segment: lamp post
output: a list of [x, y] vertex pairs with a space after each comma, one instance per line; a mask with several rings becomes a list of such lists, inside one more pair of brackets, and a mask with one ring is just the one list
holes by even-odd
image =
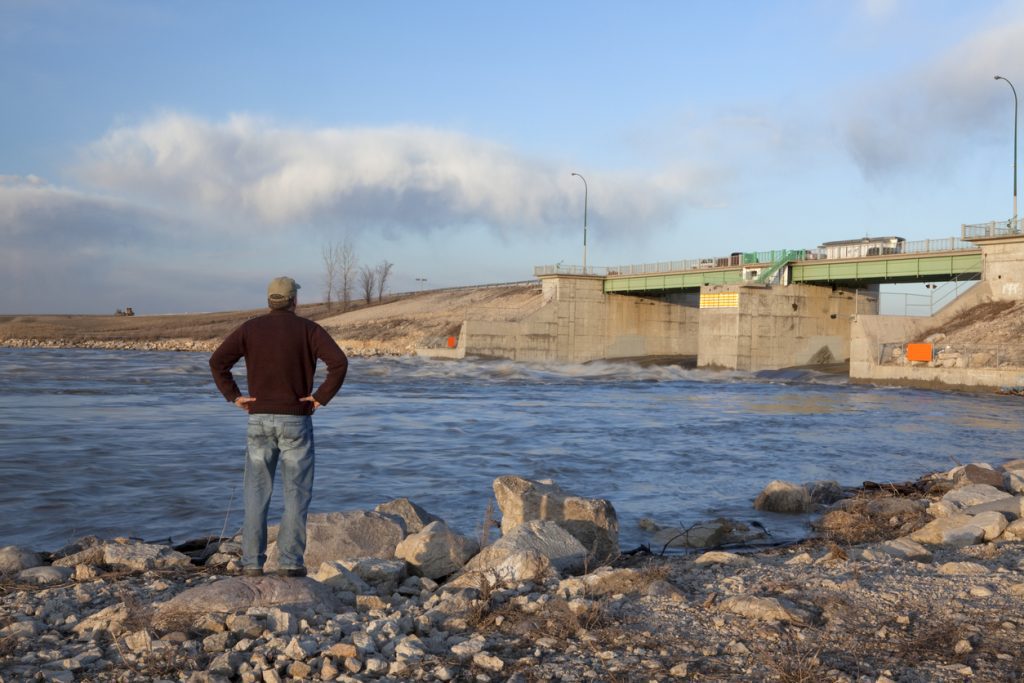
[[417, 283], [420, 283], [420, 287], [421, 291], [425, 288], [425, 283], [427, 282], [427, 278], [417, 277], [415, 279]]
[[587, 275], [587, 215], [588, 189], [587, 182], [583, 176], [575, 172], [571, 172], [571, 176], [579, 177], [583, 182], [585, 189], [584, 214], [583, 235], [583, 274]]
[[1018, 98], [1015, 88], [1009, 80], [1002, 76], [996, 75], [993, 79], [1006, 81], [1010, 86], [1013, 93], [1015, 105], [1014, 110], [1014, 152], [1013, 175], [1013, 229], [1018, 231], [1017, 219], [1018, 215], [1017, 206], [1017, 132]]

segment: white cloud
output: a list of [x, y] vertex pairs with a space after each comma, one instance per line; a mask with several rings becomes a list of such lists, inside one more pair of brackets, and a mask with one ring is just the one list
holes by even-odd
[[[504, 235], [575, 228], [580, 202], [578, 181], [553, 162], [525, 157], [502, 145], [456, 133], [416, 127], [305, 130], [282, 128], [252, 117], [236, 115], [219, 124], [180, 114], [165, 114], [142, 124], [115, 128], [85, 150], [75, 171], [82, 181], [112, 194], [144, 198], [148, 202], [190, 212], [224, 228], [265, 229], [309, 223], [400, 232], [407, 230], [427, 231], [440, 227], [487, 226]], [[699, 172], [688, 170], [663, 172], [655, 179], [637, 174], [586, 172], [590, 188], [590, 213], [596, 227], [656, 227], [668, 223], [688, 201], [700, 202]]]
[[1019, 70], [1024, 61], [1024, 20], [1019, 19], [974, 35], [955, 46], [931, 63], [913, 71], [894, 75], [891, 80], [855, 94], [848, 111], [843, 115], [847, 148], [866, 177], [876, 179], [890, 173], [916, 168], [937, 168], [944, 164], [953, 164], [974, 145], [1002, 140], [1012, 124], [1013, 98], [1006, 84], [992, 81], [997, 73], [1011, 79], [1018, 88], [1024, 88], [1024, 71]]

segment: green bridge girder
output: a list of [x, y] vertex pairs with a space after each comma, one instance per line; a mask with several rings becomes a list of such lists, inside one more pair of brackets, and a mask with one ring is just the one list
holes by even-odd
[[804, 261], [791, 264], [791, 282], [869, 284], [926, 282], [938, 279], [969, 275], [981, 275], [981, 249], [938, 254], [898, 255], [841, 261]]
[[[964, 276], [980, 276], [982, 261], [980, 248], [951, 252], [918, 254], [898, 254], [841, 260], [807, 260], [790, 262], [790, 283], [835, 284], [858, 286], [874, 284], [927, 282]], [[743, 268], [721, 267], [702, 270], [693, 270], [637, 275], [607, 275], [604, 281], [604, 292], [609, 293], [628, 293], [696, 289], [704, 285], [743, 284]], [[763, 268], [771, 264], [746, 264]]]

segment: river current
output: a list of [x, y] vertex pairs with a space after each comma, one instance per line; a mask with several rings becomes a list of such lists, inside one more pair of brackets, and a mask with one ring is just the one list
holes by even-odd
[[[718, 516], [762, 523], [779, 542], [809, 535], [808, 518], [757, 513], [751, 508], [754, 497], [770, 480], [834, 479], [846, 487], [869, 481], [901, 481], [970, 461], [998, 462], [1023, 455], [1024, 402], [1019, 398], [851, 385], [842, 377], [805, 371], [738, 373], [604, 363], [581, 365], [530, 365], [499, 361], [443, 361], [353, 358], [342, 392], [315, 416], [317, 463], [312, 511], [367, 509], [392, 498], [408, 497], [467, 535], [479, 535], [495, 477], [506, 474], [552, 480], [577, 495], [610, 499], [618, 513], [624, 550], [651, 541], [637, 523], [645, 516], [664, 526], [684, 526]], [[223, 400], [210, 378], [206, 354], [0, 348], [0, 542], [51, 551], [83, 535], [127, 536], [172, 543], [239, 530], [246, 415]], [[280, 512], [278, 487], [271, 511], [272, 521]]]

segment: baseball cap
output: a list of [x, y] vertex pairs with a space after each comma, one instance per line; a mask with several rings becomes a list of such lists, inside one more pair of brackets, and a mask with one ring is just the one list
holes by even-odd
[[300, 286], [291, 277], [278, 277], [271, 280], [268, 286], [267, 294], [269, 298], [275, 298], [290, 299], [295, 297]]

